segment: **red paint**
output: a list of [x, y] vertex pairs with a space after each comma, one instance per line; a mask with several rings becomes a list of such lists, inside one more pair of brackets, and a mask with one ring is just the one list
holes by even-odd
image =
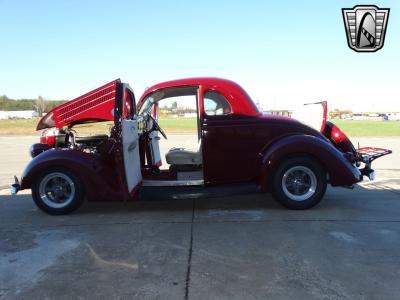
[[169, 81], [157, 84], [147, 89], [137, 103], [137, 107], [140, 107], [144, 99], [152, 93], [156, 91], [164, 88], [184, 86], [200, 86], [204, 92], [207, 90], [216, 90], [225, 96], [231, 105], [233, 113], [237, 116], [260, 116], [261, 114], [254, 103], [244, 89], [234, 82], [229, 80], [209, 77], [205, 77], [203, 78], [192, 78]]
[[114, 119], [113, 113], [115, 104], [116, 94], [116, 88], [120, 80], [118, 79], [100, 87], [90, 92], [56, 107], [43, 117], [38, 123], [37, 130], [54, 127], [61, 128], [68, 125], [96, 121], [113, 121]]
[[324, 132], [325, 127], [326, 125], [328, 112], [328, 108], [327, 101], [324, 101], [321, 103], [323, 107], [323, 120], [322, 125], [320, 131], [321, 133]]

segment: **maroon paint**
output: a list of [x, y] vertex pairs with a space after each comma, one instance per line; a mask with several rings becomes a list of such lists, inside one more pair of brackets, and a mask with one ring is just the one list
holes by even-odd
[[[300, 134], [305, 134], [325, 138], [318, 132], [293, 119], [278, 116], [264, 115], [257, 117], [237, 117], [233, 115], [225, 116], [212, 116], [202, 120], [202, 138], [204, 166], [204, 178], [207, 183], [224, 183], [232, 181], [242, 181], [255, 180], [258, 176], [258, 162], [259, 154], [269, 145], [287, 135]], [[288, 148], [296, 146], [287, 144]]]
[[262, 191], [268, 191], [268, 179], [272, 176], [275, 169], [283, 159], [296, 156], [309, 156], [315, 159], [324, 167], [328, 174], [331, 186], [338, 186], [351, 185], [361, 180], [357, 170], [347, 159], [344, 154], [339, 151], [329, 142], [311, 135], [303, 135], [297, 134], [284, 137], [266, 147], [260, 154], [260, 161], [258, 165], [260, 168], [259, 176], [256, 180], [260, 186]]
[[31, 188], [33, 181], [45, 170], [60, 168], [66, 169], [71, 171], [81, 179], [85, 187], [85, 191], [88, 201], [117, 200], [127, 200], [127, 190], [122, 188], [124, 185], [115, 167], [116, 163], [114, 157], [109, 157], [105, 156], [97, 159], [92, 155], [77, 150], [61, 149], [51, 149], [33, 158], [25, 169], [21, 179], [21, 189]]
[[[360, 180], [357, 169], [319, 132], [293, 119], [283, 117], [262, 115], [244, 90], [234, 82], [215, 78], [192, 78], [161, 83], [147, 89], [138, 102], [138, 109], [147, 96], [159, 89], [181, 86], [198, 86], [199, 113], [203, 152], [203, 164], [205, 184], [212, 184], [242, 181], [256, 181], [264, 191], [268, 190], [268, 181], [275, 168], [283, 159], [297, 155], [310, 155], [319, 161], [327, 170], [332, 185], [350, 185]], [[122, 84], [116, 80], [115, 93], [114, 127], [109, 140], [101, 147], [99, 155], [92, 155], [77, 150], [65, 149], [51, 149], [32, 159], [24, 172], [21, 183], [21, 189], [30, 188], [34, 179], [44, 170], [59, 167], [69, 169], [80, 177], [84, 184], [88, 200], [127, 200], [137, 198], [140, 185], [130, 193], [128, 192], [122, 155], [121, 115], [126, 115], [125, 111], [131, 111], [122, 99], [126, 99]], [[225, 96], [231, 105], [233, 114], [224, 116], [207, 116], [204, 111], [203, 96], [207, 90], [214, 90]], [[140, 154], [143, 168], [146, 141], [140, 140]], [[81, 113], [82, 119], [73, 119], [75, 124], [88, 119]], [[108, 115], [100, 118], [112, 118]]]
[[331, 142], [336, 145], [337, 148], [339, 149], [344, 153], [351, 153], [356, 156], [356, 150], [350, 140], [345, 133], [340, 130], [336, 125], [330, 122], [326, 122], [326, 125], [324, 129], [324, 135], [330, 138]]

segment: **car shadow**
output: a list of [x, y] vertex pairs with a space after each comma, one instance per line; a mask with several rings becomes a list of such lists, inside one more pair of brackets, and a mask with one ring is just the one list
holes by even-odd
[[351, 220], [368, 221], [381, 220], [396, 221], [400, 220], [400, 191], [398, 182], [376, 185], [355, 186], [354, 190], [329, 187], [325, 196], [321, 203], [311, 209], [300, 211], [288, 210], [275, 201], [270, 194], [256, 193], [194, 199], [171, 199], [166, 195], [155, 200], [151, 198], [144, 198], [139, 201], [125, 202], [87, 202], [79, 209], [70, 215], [57, 217], [49, 216], [38, 209], [33, 202], [30, 195], [0, 196], [0, 215], [4, 221], [23, 220], [19, 224], [28, 224], [29, 218], [46, 220], [50, 218], [63, 220], [63, 222], [96, 224], [111, 223], [141, 223], [164, 222], [190, 222], [194, 220], [199, 222], [220, 221], [260, 221], [283, 220]]

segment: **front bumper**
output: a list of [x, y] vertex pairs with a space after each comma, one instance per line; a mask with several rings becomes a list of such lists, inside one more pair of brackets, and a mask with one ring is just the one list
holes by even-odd
[[15, 183], [10, 186], [10, 191], [11, 195], [16, 195], [21, 188], [20, 185], [18, 178], [15, 175], [14, 177]]

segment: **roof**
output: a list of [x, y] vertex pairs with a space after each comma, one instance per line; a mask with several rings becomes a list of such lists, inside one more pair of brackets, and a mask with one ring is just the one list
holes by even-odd
[[233, 112], [236, 114], [251, 116], [261, 115], [253, 101], [244, 89], [236, 83], [230, 80], [220, 78], [208, 77], [198, 77], [196, 78], [191, 78], [181, 79], [163, 82], [152, 86], [145, 91], [136, 105], [139, 107], [145, 98], [150, 94], [160, 89], [183, 86], [202, 86], [208, 89], [216, 90], [224, 94], [231, 104]]

